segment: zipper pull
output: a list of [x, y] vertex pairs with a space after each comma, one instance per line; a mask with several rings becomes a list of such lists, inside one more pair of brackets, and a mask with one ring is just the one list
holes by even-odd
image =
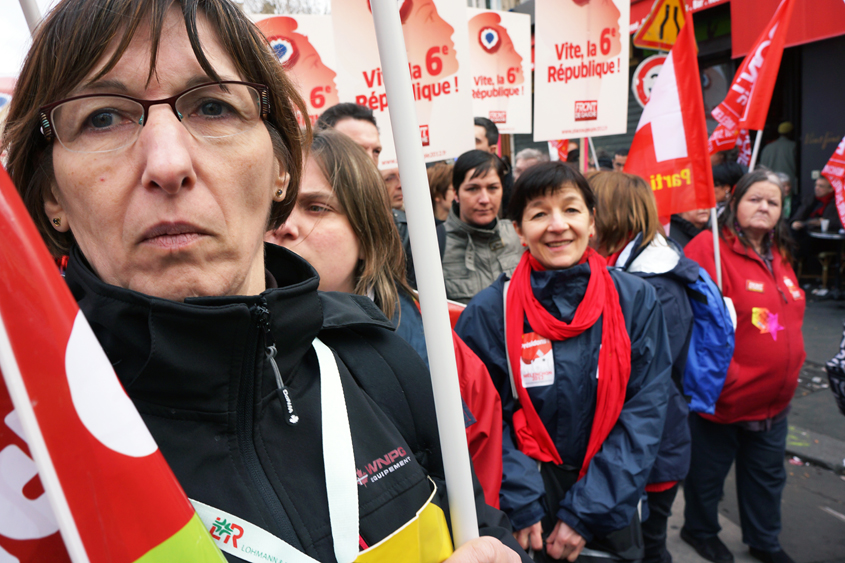
[[269, 318], [271, 313], [266, 307], [258, 306], [258, 319], [259, 325], [264, 329], [265, 350], [264, 350], [266, 358], [268, 359], [273, 370], [278, 388], [278, 392], [287, 412], [286, 421], [289, 425], [294, 426], [300, 421], [292, 400], [290, 391], [285, 385], [276, 361], [277, 349], [270, 328]]

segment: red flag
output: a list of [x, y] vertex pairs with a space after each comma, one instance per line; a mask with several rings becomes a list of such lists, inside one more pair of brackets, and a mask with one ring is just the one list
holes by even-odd
[[[11, 533], [8, 525], [0, 528], [0, 557], [9, 551], [23, 561], [66, 561], [68, 552], [74, 561], [129, 563], [144, 557], [144, 561], [224, 561], [170, 470], [139, 415], [117, 379], [109, 361], [66, 286], [4, 169], [0, 168], [0, 294], [0, 406], [5, 423], [17, 436], [17, 442], [8, 432], [2, 435], [0, 456], [6, 463], [0, 473], [0, 497], [6, 497], [11, 484], [15, 499], [4, 498], [2, 517], [18, 524]], [[35, 510], [28, 498], [50, 499]]]
[[737, 131], [741, 129], [760, 130], [764, 128], [767, 115], [782, 56], [787, 31], [795, 2], [794, 0], [782, 0], [773, 17], [738, 70], [724, 101], [712, 111], [713, 117], [730, 131]]
[[844, 136], [831, 158], [820, 173], [830, 182], [834, 189], [836, 205], [841, 223], [845, 225], [845, 138]]
[[749, 168], [752, 154], [752, 145], [750, 139], [750, 134], [748, 128], [740, 130], [736, 139], [736, 145], [739, 149], [739, 153], [737, 158], [737, 162]]
[[729, 129], [720, 123], [711, 135], [708, 141], [708, 152], [712, 154], [723, 151], [732, 149], [736, 145], [737, 141], [738, 131]]
[[685, 23], [653, 86], [650, 98], [644, 110], [633, 141], [624, 170], [642, 177], [652, 186], [657, 203], [659, 215], [665, 216], [690, 210], [715, 207], [715, 199], [711, 166], [709, 158], [707, 132], [691, 14], [685, 14]]

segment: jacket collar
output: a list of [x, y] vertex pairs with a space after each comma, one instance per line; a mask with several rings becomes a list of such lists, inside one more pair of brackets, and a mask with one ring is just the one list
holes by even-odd
[[498, 230], [499, 224], [498, 219], [494, 220], [493, 224], [491, 228], [484, 228], [471, 225], [461, 220], [458, 213], [459, 208], [456, 202], [453, 204], [446, 222], [450, 230], [464, 232], [468, 238], [473, 238], [486, 239], [494, 237], [501, 237]]
[[308, 351], [322, 324], [323, 316], [317, 289], [320, 279], [308, 263], [287, 250], [269, 244], [264, 246], [266, 269], [279, 286], [254, 296], [211, 297], [193, 298], [178, 302], [153, 297], [104, 283], [94, 272], [77, 247], [72, 249], [66, 276], [69, 287], [103, 347], [126, 391], [136, 401], [167, 408], [212, 413], [232, 412], [242, 377], [255, 377], [260, 398], [276, 391], [275, 381], [263, 359], [263, 332], [259, 327], [256, 308], [261, 305], [270, 310], [271, 333], [280, 352], [276, 359], [287, 385], [290, 374]]
[[531, 271], [531, 286], [535, 296], [544, 308], [556, 318], [570, 324], [574, 316], [576, 309], [583, 299], [590, 277], [590, 268], [588, 262], [559, 270], [537, 271]]

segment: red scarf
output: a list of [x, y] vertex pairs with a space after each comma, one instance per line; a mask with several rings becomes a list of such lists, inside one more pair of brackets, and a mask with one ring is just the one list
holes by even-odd
[[590, 279], [584, 296], [570, 324], [558, 320], [543, 307], [533, 294], [530, 279], [531, 271], [544, 271], [543, 267], [527, 250], [515, 271], [508, 289], [506, 329], [507, 348], [521, 408], [513, 414], [513, 423], [520, 451], [537, 460], [562, 464], [559, 453], [535, 409], [522, 382], [520, 363], [524, 322], [525, 318], [535, 332], [553, 342], [577, 336], [590, 327], [602, 316], [602, 344], [599, 352], [597, 401], [595, 415], [586, 453], [579, 477], [584, 477], [591, 461], [614, 426], [622, 410], [631, 369], [631, 344], [619, 303], [618, 294], [603, 257], [588, 247], [580, 263], [587, 261], [590, 268]]
[[823, 204], [813, 211], [810, 215], [810, 217], [822, 217], [824, 212], [828, 205], [834, 198], [835, 194], [832, 192], [821, 198], [817, 198], [815, 199]]

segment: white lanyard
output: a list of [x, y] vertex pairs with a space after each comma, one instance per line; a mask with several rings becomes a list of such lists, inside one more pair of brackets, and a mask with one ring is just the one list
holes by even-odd
[[[336, 360], [331, 350], [317, 338], [312, 344], [317, 354], [321, 383], [322, 438], [330, 521], [335, 554], [338, 563], [350, 563], [358, 557], [359, 533], [358, 495], [355, 464], [347, 410]], [[262, 563], [269, 561], [280, 563], [317, 563], [315, 559], [299, 551], [276, 536], [245, 520], [195, 500], [191, 499], [194, 508], [219, 548], [223, 551], [249, 562]]]

